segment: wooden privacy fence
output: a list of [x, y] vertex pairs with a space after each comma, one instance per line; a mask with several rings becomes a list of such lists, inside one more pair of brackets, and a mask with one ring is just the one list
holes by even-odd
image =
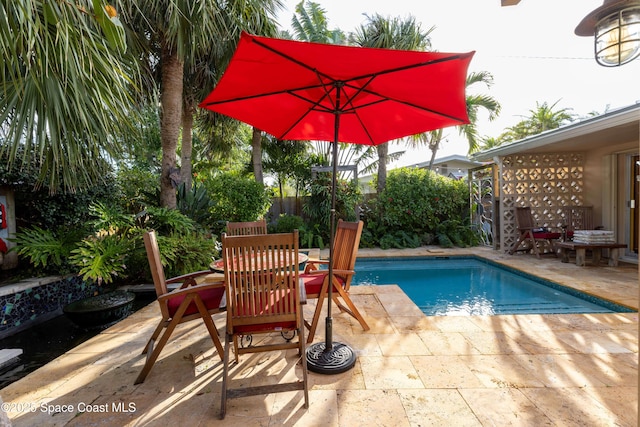
[[[276, 222], [280, 214], [284, 214], [301, 216], [304, 220], [309, 220], [304, 214], [302, 208], [308, 197], [304, 197], [286, 197], [282, 199], [282, 204], [280, 198], [273, 198], [271, 207], [268, 212], [266, 218], [268, 223], [273, 224]], [[363, 194], [363, 203], [364, 203], [377, 196], [375, 193]], [[356, 212], [359, 212], [359, 205], [356, 209]]]
[[306, 197], [302, 197], [298, 198], [294, 197], [286, 197], [282, 199], [278, 198], [274, 198], [270, 209], [267, 215], [267, 222], [274, 223], [281, 214], [295, 215], [303, 217], [302, 207]]

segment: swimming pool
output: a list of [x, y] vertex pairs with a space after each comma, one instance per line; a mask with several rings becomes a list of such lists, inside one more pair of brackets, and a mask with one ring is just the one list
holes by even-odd
[[397, 284], [426, 315], [432, 316], [446, 315], [450, 316], [512, 314], [606, 313], [634, 311], [628, 308], [516, 270], [506, 268], [496, 263], [477, 257], [426, 257], [422, 258], [359, 258], [355, 267], [356, 273], [351, 285], [372, 285]]

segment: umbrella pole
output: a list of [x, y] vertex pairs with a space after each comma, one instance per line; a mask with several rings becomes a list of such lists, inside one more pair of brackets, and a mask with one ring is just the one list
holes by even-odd
[[[325, 342], [315, 343], [309, 346], [306, 353], [307, 363], [308, 369], [314, 372], [324, 374], [338, 374], [347, 371], [355, 366], [356, 359], [355, 354], [351, 348], [345, 344], [339, 343], [334, 343], [332, 337], [332, 319], [331, 312], [332, 308], [333, 264], [334, 260], [333, 256], [335, 235], [336, 197], [337, 168], [338, 154], [338, 139], [339, 121], [340, 113], [335, 113], [335, 135], [333, 145], [333, 167], [330, 224], [330, 249], [329, 270], [328, 277], [329, 281], [327, 301], [328, 307], [325, 328]], [[337, 100], [339, 106], [339, 96]]]

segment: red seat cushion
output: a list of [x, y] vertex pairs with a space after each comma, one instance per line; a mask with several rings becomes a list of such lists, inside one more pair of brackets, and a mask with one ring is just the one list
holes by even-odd
[[558, 239], [561, 237], [561, 233], [553, 232], [534, 232], [533, 235], [535, 239]]
[[[320, 293], [324, 280], [328, 273], [326, 274], [300, 274], [299, 278], [300, 277], [303, 281], [307, 295], [315, 295]], [[344, 286], [345, 281], [342, 277], [336, 276], [334, 277]]]
[[[252, 317], [254, 312], [264, 316], [275, 311], [275, 315], [279, 313], [277, 308], [278, 304], [278, 300], [289, 298], [289, 289], [283, 292], [277, 291], [271, 293], [271, 297], [266, 300], [255, 298], [252, 304], [248, 304], [253, 308], [242, 313], [238, 313], [238, 316]], [[246, 334], [253, 333], [296, 329], [297, 325], [295, 320], [282, 321], [265, 323], [258, 323], [247, 325], [234, 325], [234, 333]], [[296, 307], [298, 302], [296, 297], [293, 302]]]
[[[225, 290], [224, 287], [209, 289], [197, 292], [207, 309], [219, 308]], [[185, 297], [185, 294], [174, 298], [170, 298], [167, 303], [167, 305], [170, 316], [174, 316]], [[183, 316], [187, 316], [198, 312], [196, 304], [192, 301], [187, 308]]]

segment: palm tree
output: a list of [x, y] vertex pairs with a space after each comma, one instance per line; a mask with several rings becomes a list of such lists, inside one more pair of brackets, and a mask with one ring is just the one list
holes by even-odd
[[555, 129], [569, 122], [573, 121], [574, 115], [568, 108], [554, 109], [560, 100], [558, 100], [553, 105], [549, 106], [547, 102], [540, 103], [536, 102], [536, 108], [533, 110], [529, 110], [530, 115], [524, 120], [524, 132], [518, 136], [522, 138], [527, 136], [541, 133], [548, 130]]
[[[187, 188], [191, 188], [193, 154], [192, 133], [194, 117], [198, 112], [197, 106], [206, 96], [221, 76], [233, 53], [238, 36], [230, 36], [220, 40], [212, 40], [208, 47], [189, 56], [185, 68], [182, 123], [181, 158], [181, 180]], [[277, 33], [276, 24], [268, 12], [270, 8], [264, 8], [264, 0], [260, 1], [239, 2], [239, 5], [245, 10], [231, 9], [231, 14], [224, 19], [234, 34], [244, 30], [254, 34], [272, 36]], [[258, 182], [263, 183], [261, 155], [261, 145], [262, 133], [258, 128], [253, 128], [252, 145], [252, 161], [254, 168], [254, 174]], [[216, 114], [208, 111], [200, 110], [202, 115], [220, 122]], [[209, 138], [206, 143], [220, 146]]]
[[[114, 8], [106, 8], [106, 3], [81, 0], [70, 2], [23, 1], [4, 1], [1, 6], [0, 45], [4, 59], [1, 66], [0, 115], [1, 133], [0, 154], [11, 166], [15, 163], [29, 164], [34, 160], [40, 169], [39, 183], [48, 185], [50, 191], [74, 191], [95, 184], [103, 178], [105, 159], [118, 156], [123, 149], [112, 135], [121, 133], [121, 126], [129, 125], [134, 103], [131, 87], [139, 84], [136, 63], [123, 54], [126, 47], [123, 28], [116, 19]], [[94, 2], [100, 6], [94, 11]]]
[[254, 16], [258, 19], [275, 16], [276, 8], [281, 6], [280, 0], [253, 0], [222, 2], [211, 0], [201, 0], [197, 2], [186, 2], [174, 0], [162, 0], [139, 2], [135, 0], [128, 0], [126, 10], [127, 21], [138, 37], [141, 45], [146, 45], [148, 50], [142, 57], [149, 60], [150, 67], [159, 66], [160, 84], [162, 157], [160, 202], [162, 206], [176, 208], [176, 192], [173, 186], [177, 172], [176, 152], [183, 122], [190, 126], [189, 117], [193, 117], [193, 112], [189, 108], [183, 116], [183, 107], [186, 103], [188, 108], [193, 105], [193, 98], [185, 98], [185, 93], [192, 95], [189, 91], [184, 91], [184, 79], [191, 74], [185, 74], [185, 66], [196, 66], [198, 60], [211, 52], [216, 43], [224, 43], [230, 40], [237, 40], [241, 29], [246, 12], [260, 12]]
[[326, 10], [321, 7], [318, 3], [303, 0], [295, 6], [295, 14], [292, 18], [291, 24], [294, 34], [295, 39], [303, 41], [331, 44], [346, 44], [346, 37], [343, 31], [339, 29], [329, 30], [326, 15]]
[[490, 137], [486, 137], [482, 139], [482, 142], [477, 151], [484, 151], [498, 147], [502, 145], [502, 144], [506, 142], [498, 137], [499, 138]]
[[549, 106], [546, 102], [541, 103], [536, 102], [536, 108], [529, 111], [529, 116], [524, 117], [521, 121], [508, 128], [495, 139], [501, 143], [519, 140], [548, 130], [555, 129], [565, 124], [574, 120], [575, 115], [570, 112], [571, 109], [565, 108], [554, 110], [559, 101], [556, 101], [553, 105]]
[[[377, 14], [372, 17], [367, 16], [368, 22], [357, 29], [355, 33], [350, 36], [350, 40], [356, 45], [364, 47], [410, 50], [426, 50], [430, 48], [430, 40], [429, 35], [434, 30], [433, 26], [424, 32], [413, 16], [404, 19], [396, 18], [387, 18]], [[378, 177], [377, 190], [379, 194], [385, 188], [387, 171], [386, 167], [389, 160], [388, 155], [388, 142], [377, 146], [376, 148], [378, 156]]]
[[[469, 153], [476, 151], [479, 144], [477, 130], [478, 114], [480, 109], [486, 110], [489, 114], [489, 120], [492, 121], [500, 114], [501, 106], [496, 99], [488, 95], [478, 94], [466, 96], [467, 113], [469, 118], [469, 124], [457, 126], [459, 133], [465, 137], [469, 145]], [[408, 139], [410, 145], [414, 146], [421, 145], [427, 145], [432, 152], [428, 169], [432, 169], [438, 149], [440, 148], [443, 136], [443, 129], [438, 130], [416, 135]], [[485, 71], [480, 72], [473, 72], [467, 76], [465, 83], [467, 89], [477, 83], [483, 83], [489, 88], [493, 83], [493, 76], [489, 73]]]

